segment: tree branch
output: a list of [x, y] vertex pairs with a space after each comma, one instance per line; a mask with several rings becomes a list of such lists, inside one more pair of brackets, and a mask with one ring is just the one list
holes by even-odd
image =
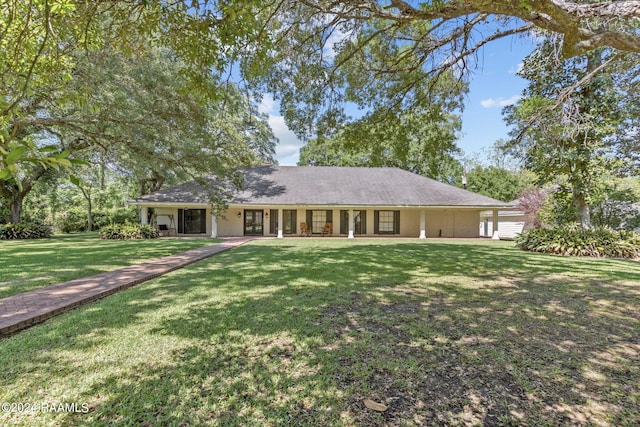
[[[434, 2], [430, 1], [419, 1], [417, 8], [401, 0], [392, 0], [390, 5], [381, 6], [382, 2], [370, 0], [355, 3], [345, 0], [312, 2], [308, 0], [299, 0], [305, 5], [323, 13], [340, 16], [349, 20], [367, 20], [374, 18], [404, 22], [421, 20], [434, 21], [442, 20], [451, 21], [474, 14], [484, 14], [515, 17], [534, 25], [539, 28], [563, 35], [564, 39], [563, 53], [567, 57], [575, 56], [600, 47], [609, 47], [628, 52], [640, 52], [640, 36], [635, 29], [640, 18], [640, 1], [626, 0], [593, 3], [573, 2], [561, 0], [541, 0], [524, 2], [507, 0], [455, 0]], [[347, 4], [355, 11], [345, 15], [344, 10]], [[596, 19], [596, 28], [592, 28]]]

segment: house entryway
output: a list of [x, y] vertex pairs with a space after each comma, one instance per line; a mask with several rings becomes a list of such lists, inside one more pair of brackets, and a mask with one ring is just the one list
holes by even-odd
[[244, 209], [244, 235], [251, 236], [259, 235], [263, 235], [264, 229], [264, 212], [261, 210], [256, 210]]
[[178, 234], [206, 234], [206, 222], [207, 218], [206, 213], [206, 209], [178, 209]]

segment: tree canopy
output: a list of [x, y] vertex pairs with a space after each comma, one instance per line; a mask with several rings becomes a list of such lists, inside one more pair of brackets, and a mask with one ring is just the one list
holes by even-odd
[[[640, 6], [637, 1], [566, 1], [562, 0], [518, 1], [499, 0], [493, 1], [476, 0], [460, 1], [451, 0], [431, 1], [405, 1], [401, 0], [375, 1], [366, 0], [355, 3], [347, 1], [316, 1], [302, 0], [305, 5], [320, 12], [358, 19], [380, 18], [398, 22], [423, 21], [441, 21], [437, 31], [432, 31], [429, 38], [442, 45], [467, 38], [471, 31], [494, 19], [509, 18], [517, 18], [519, 22], [514, 28], [500, 30], [490, 34], [483, 35], [480, 43], [519, 32], [529, 31], [533, 27], [554, 32], [563, 36], [564, 57], [576, 56], [600, 47], [610, 47], [625, 51], [640, 52], [640, 37], [636, 31], [640, 14]], [[460, 46], [465, 50], [473, 50], [479, 43], [469, 39]]]
[[[345, 115], [345, 105], [355, 104], [366, 115], [366, 125], [384, 127], [409, 118], [399, 112], [427, 110], [429, 105], [445, 105], [444, 111], [453, 111], [461, 93], [460, 85], [448, 84], [433, 91], [439, 81], [464, 81], [466, 72], [474, 67], [474, 58], [484, 45], [502, 37], [534, 34], [556, 41], [553, 57], [573, 58], [605, 48], [612, 53], [601, 66], [634, 69], [640, 49], [638, 1], [587, 1], [541, 0], [537, 1], [365, 0], [355, 2], [344, 0], [189, 0], [132, 2], [121, 0], [91, 2], [72, 0], [0, 0], [0, 83], [3, 93], [0, 105], [0, 188], [12, 187], [10, 198], [29, 189], [23, 178], [27, 175], [36, 176], [49, 168], [70, 167], [74, 151], [88, 148], [101, 141], [108, 155], [134, 166], [138, 148], [111, 150], [111, 145], [122, 147], [122, 124], [116, 120], [130, 120], [134, 115], [90, 121], [85, 114], [97, 105], [88, 99], [112, 105], [114, 101], [88, 87], [67, 90], [82, 80], [83, 54], [94, 59], [106, 48], [123, 58], [136, 58], [135, 52], [163, 48], [180, 67], [181, 89], [235, 110], [251, 104], [249, 95], [238, 96], [239, 89], [255, 95], [271, 91], [279, 101], [288, 125], [301, 137], [333, 139], [344, 126], [355, 122]], [[171, 95], [184, 96], [180, 89], [158, 97], [168, 108], [155, 108], [158, 130], [142, 132], [148, 138], [174, 134], [169, 114], [189, 114], [189, 103], [171, 102]], [[216, 125], [217, 138], [228, 138], [233, 127], [236, 138], [250, 130], [268, 141], [266, 130], [242, 119], [228, 121], [216, 109], [209, 111], [209, 118], [222, 116]], [[185, 144], [177, 154], [158, 142], [158, 165], [175, 153], [177, 159], [201, 160], [191, 148], [198, 148], [201, 127], [192, 126], [193, 144]], [[219, 147], [213, 154], [228, 153], [230, 159], [236, 155], [234, 144]], [[586, 72], [581, 81], [573, 81], [569, 89], [578, 91], [594, 73]], [[626, 79], [631, 87], [637, 84], [637, 68]], [[233, 76], [241, 81], [239, 86], [223, 85]], [[155, 170], [146, 185], [162, 181]], [[632, 137], [626, 147], [638, 147]], [[626, 123], [632, 127], [638, 124], [631, 118]]]
[[408, 109], [419, 98], [413, 89], [427, 78], [433, 79], [452, 69], [461, 78], [476, 65], [475, 61], [482, 47], [497, 39], [512, 36], [554, 38], [559, 41], [557, 57], [572, 57], [606, 46], [624, 52], [640, 52], [640, 36], [637, 31], [640, 15], [640, 9], [635, 1], [597, 2], [566, 2], [557, 0], [531, 1], [377, 1], [367, 0], [358, 2], [325, 0], [311, 1], [281, 0], [270, 4], [262, 35], [272, 41], [268, 55], [240, 61], [248, 76], [259, 74], [262, 78], [262, 89], [278, 94], [287, 123], [302, 136], [314, 136], [315, 128], [322, 128], [323, 121], [339, 115], [343, 104], [353, 102], [364, 108], [394, 107], [401, 104]]
[[[140, 184], [140, 194], [159, 189], [162, 184], [213, 174], [226, 177], [239, 167], [253, 165], [273, 158], [275, 139], [265, 117], [258, 113], [256, 105], [231, 83], [220, 81], [211, 76], [199, 84], [209, 86], [205, 93], [190, 90], [189, 83], [184, 77], [185, 65], [167, 49], [148, 49], [126, 55], [107, 46], [87, 52], [76, 52], [72, 55], [75, 65], [73, 73], [64, 86], [47, 88], [46, 96], [26, 96], [23, 103], [28, 102], [31, 108], [11, 117], [12, 128], [21, 128], [12, 141], [30, 145], [38, 156], [16, 157], [13, 163], [12, 175], [0, 181], [0, 195], [9, 207], [9, 221], [19, 222], [22, 199], [47, 170], [47, 155], [66, 160], [65, 168], [72, 169], [72, 163], [112, 164]], [[211, 203], [224, 204], [224, 195], [211, 192]]]
[[[628, 114], [623, 108], [623, 94], [615, 84], [616, 76], [612, 69], [605, 70], [602, 65], [617, 54], [609, 49], [601, 49], [569, 59], [557, 60], [550, 54], [556, 47], [552, 42], [546, 42], [533, 54], [526, 59], [519, 74], [531, 81], [518, 104], [505, 108], [507, 122], [513, 126], [511, 147], [521, 154], [527, 167], [536, 173], [541, 183], [554, 183], [559, 185], [558, 189], [571, 195], [577, 218], [585, 226], [590, 226], [590, 205], [600, 190], [602, 178], [605, 171], [615, 169], [614, 148], [617, 143], [615, 135]], [[570, 93], [563, 90], [571, 86], [578, 88]], [[589, 74], [589, 81], [585, 83], [580, 82]]]

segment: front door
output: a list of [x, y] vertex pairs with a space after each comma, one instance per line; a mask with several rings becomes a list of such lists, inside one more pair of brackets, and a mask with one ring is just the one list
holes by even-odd
[[245, 218], [244, 225], [244, 235], [263, 235], [263, 210], [244, 210], [244, 217]]
[[206, 220], [207, 218], [205, 209], [178, 209], [178, 234], [206, 234]]

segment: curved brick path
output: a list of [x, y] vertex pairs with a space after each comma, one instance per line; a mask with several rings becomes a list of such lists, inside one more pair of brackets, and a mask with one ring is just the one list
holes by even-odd
[[219, 243], [164, 257], [154, 259], [127, 267], [95, 275], [66, 282], [0, 299], [0, 337], [9, 335], [43, 321], [48, 318], [60, 313], [162, 275], [190, 264], [231, 249], [253, 239], [251, 238], [231, 238]]

